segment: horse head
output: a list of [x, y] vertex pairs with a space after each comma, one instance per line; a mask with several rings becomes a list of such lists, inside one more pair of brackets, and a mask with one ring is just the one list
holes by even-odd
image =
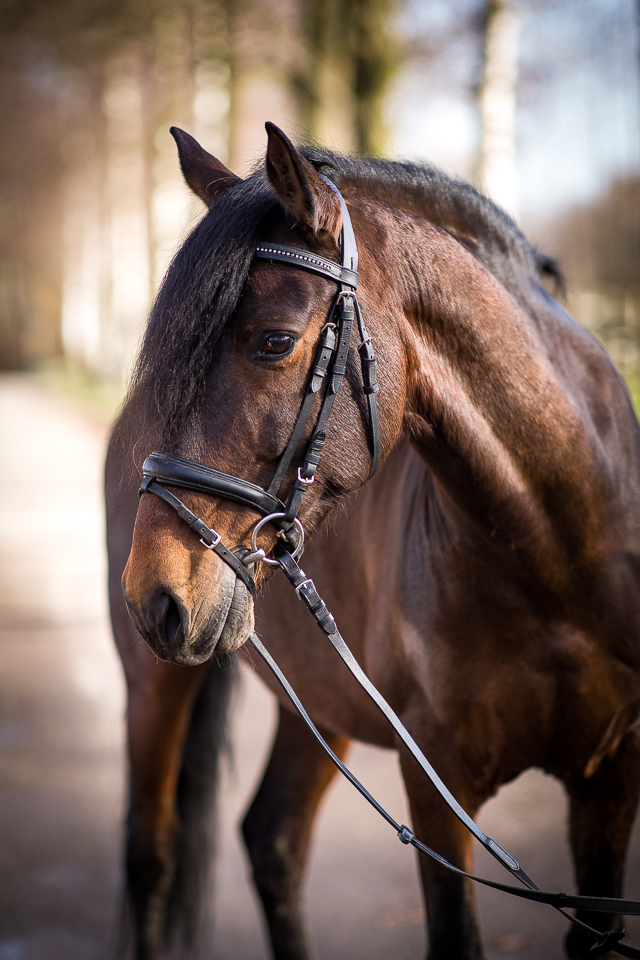
[[[137, 443], [147, 454], [157, 443], [166, 451], [267, 489], [296, 425], [323, 333], [332, 314], [338, 287], [331, 279], [283, 263], [254, 258], [255, 243], [288, 245], [340, 264], [343, 221], [339, 197], [315, 168], [274, 125], [267, 124], [269, 137], [265, 168], [243, 182], [183, 132], [175, 131], [183, 173], [191, 189], [209, 206], [209, 211], [179, 252], [167, 274], [147, 329], [124, 418], [146, 439]], [[209, 551], [168, 505], [156, 496], [140, 496], [131, 553], [122, 579], [126, 601], [138, 630], [160, 658], [191, 666], [242, 646], [253, 630], [253, 602], [250, 592], [231, 567]], [[321, 465], [298, 513], [308, 538], [342, 499], [365, 483], [372, 467], [366, 403], [360, 382], [360, 360], [353, 340], [347, 358], [345, 382], [327, 424]], [[393, 304], [383, 297], [384, 272], [382, 236], [372, 236], [378, 248], [370, 254], [371, 241], [362, 247], [362, 283], [358, 291], [371, 336], [384, 361], [380, 399], [384, 451], [389, 450], [402, 424], [406, 358], [401, 343], [391, 335]], [[259, 518], [251, 507], [200, 492], [177, 490], [186, 505], [238, 555], [250, 548], [252, 532]], [[301, 452], [315, 429], [330, 377], [326, 377], [298, 448], [284, 476], [279, 495], [285, 503], [299, 473]], [[365, 203], [351, 205], [356, 236], [372, 232]], [[278, 529], [269, 523], [262, 526], [256, 544], [269, 555], [277, 541]], [[259, 588], [274, 568], [258, 562], [251, 567]]]

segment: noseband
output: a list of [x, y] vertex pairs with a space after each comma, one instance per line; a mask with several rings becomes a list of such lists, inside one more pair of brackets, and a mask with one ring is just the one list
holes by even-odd
[[[358, 250], [347, 206], [334, 184], [323, 177], [339, 199], [343, 223], [340, 239], [341, 265], [303, 249], [272, 243], [258, 243], [254, 256], [259, 259], [288, 264], [335, 281], [339, 288], [327, 322], [322, 331], [308, 385], [292, 434], [281, 456], [274, 477], [266, 490], [246, 480], [212, 469], [185, 458], [154, 452], [144, 461], [141, 491], [155, 494], [171, 506], [199, 537], [203, 545], [217, 553], [232, 569], [255, 597], [255, 585], [253, 577], [247, 568], [256, 562], [267, 559], [256, 543], [257, 526], [254, 530], [251, 553], [243, 549], [233, 552], [222, 544], [220, 535], [189, 510], [183, 502], [165, 488], [164, 484], [222, 497], [242, 504], [262, 514], [261, 527], [267, 518], [280, 530], [279, 535], [288, 546], [294, 546], [298, 557], [302, 552], [304, 533], [298, 515], [304, 495], [314, 481], [326, 438], [326, 430], [335, 401], [345, 376], [353, 326], [356, 319], [361, 342], [359, 348], [363, 391], [368, 403], [371, 458], [370, 479], [375, 473], [380, 463], [381, 449], [377, 402], [376, 357], [356, 297], [358, 278]], [[327, 384], [317, 420], [303, 455], [303, 461], [286, 503], [277, 497], [286, 473], [297, 451], [325, 380]]]
[[[248, 568], [259, 561], [280, 566], [353, 676], [384, 715], [449, 808], [484, 847], [523, 886], [518, 888], [465, 873], [418, 840], [407, 826], [397, 823], [332, 751], [312, 721], [279, 667], [254, 632], [249, 641], [272, 671], [319, 744], [343, 774], [395, 830], [401, 842], [412, 846], [449, 871], [516, 896], [555, 907], [563, 916], [594, 939], [590, 953], [596, 958], [611, 950], [628, 957], [640, 958], [640, 949], [619, 942], [626, 932], [621, 928], [602, 933], [563, 911], [568, 908], [614, 914], [640, 915], [640, 903], [635, 901], [549, 893], [541, 890], [511, 855], [482, 831], [449, 791], [393, 710], [362, 670], [339, 632], [333, 617], [297, 562], [304, 546], [304, 531], [298, 515], [304, 495], [314, 481], [326, 438], [326, 430], [336, 397], [344, 379], [354, 322], [358, 323], [363, 392], [368, 402], [371, 462], [370, 479], [379, 467], [381, 449], [377, 402], [376, 357], [356, 299], [358, 252], [351, 221], [344, 199], [331, 181], [322, 177], [340, 201], [343, 223], [340, 240], [341, 265], [305, 250], [273, 243], [259, 243], [253, 256], [273, 262], [286, 263], [337, 282], [339, 289], [320, 337], [306, 393], [292, 433], [269, 486], [265, 489], [254, 483], [177, 456], [154, 452], [144, 462], [140, 493], [153, 493], [174, 509], [207, 548], [218, 554], [255, 597], [255, 582]], [[242, 547], [232, 551], [222, 544], [220, 535], [201, 520], [163, 484], [230, 499], [263, 515], [253, 528], [251, 550]], [[294, 458], [325, 380], [327, 384], [316, 423], [308, 442], [286, 503], [278, 497], [286, 473]], [[257, 547], [257, 534], [268, 521], [278, 528], [280, 541], [274, 560]]]

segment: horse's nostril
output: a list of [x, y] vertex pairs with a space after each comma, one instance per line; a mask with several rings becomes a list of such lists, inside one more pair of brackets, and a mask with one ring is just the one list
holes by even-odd
[[170, 595], [165, 595], [166, 610], [165, 617], [165, 633], [166, 639], [169, 645], [174, 645], [182, 628], [182, 621], [179, 609], [174, 599]]

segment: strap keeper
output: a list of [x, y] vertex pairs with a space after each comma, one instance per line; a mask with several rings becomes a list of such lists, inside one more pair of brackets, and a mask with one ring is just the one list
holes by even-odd
[[331, 635], [337, 632], [337, 626], [333, 617], [325, 607], [325, 613], [321, 616], [316, 615], [316, 621], [320, 627], [327, 636]]
[[326, 439], [326, 432], [323, 430], [313, 436], [309, 442], [305, 458], [307, 462], [317, 465], [321, 456]]
[[398, 839], [405, 845], [409, 845], [415, 837], [413, 833], [407, 826], [403, 824], [397, 832]]
[[367, 337], [358, 348], [360, 355], [362, 372], [363, 390], [366, 395], [372, 394], [378, 392], [379, 388], [376, 375], [377, 359], [371, 343], [371, 338]]
[[620, 928], [612, 930], [606, 931], [597, 941], [592, 944], [589, 951], [589, 955], [594, 957], [599, 957], [612, 951], [616, 953], [616, 944], [620, 943], [626, 932], [625, 928]]
[[298, 596], [302, 598], [312, 613], [315, 615], [317, 611], [323, 608], [326, 610], [326, 607], [316, 590], [312, 579], [308, 578], [296, 588]]
[[200, 538], [200, 542], [208, 549], [214, 549], [221, 541], [221, 535], [207, 526], [203, 521], [197, 518], [197, 521], [190, 525], [194, 531]]
[[142, 493], [148, 492], [149, 485], [153, 482], [154, 478], [148, 475], [143, 475], [143, 477], [139, 488], [138, 495], [141, 497]]
[[340, 304], [340, 316], [343, 321], [353, 321], [355, 318], [355, 309], [353, 301], [354, 294], [351, 290], [347, 293], [341, 295]]

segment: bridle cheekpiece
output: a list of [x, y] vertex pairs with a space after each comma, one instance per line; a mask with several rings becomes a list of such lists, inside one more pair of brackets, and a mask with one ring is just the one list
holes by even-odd
[[[327, 323], [323, 327], [306, 391], [294, 428], [269, 486], [265, 489], [245, 480], [181, 457], [155, 452], [144, 461], [140, 493], [152, 493], [164, 500], [194, 532], [204, 546], [213, 551], [230, 567], [251, 593], [255, 596], [255, 582], [248, 568], [258, 561], [280, 564], [280, 559], [269, 559], [256, 543], [257, 532], [269, 521], [275, 525], [288, 548], [294, 548], [294, 558], [302, 555], [304, 531], [298, 515], [305, 494], [314, 481], [326, 438], [326, 430], [335, 400], [345, 377], [353, 326], [356, 321], [361, 341], [359, 348], [362, 376], [362, 388], [368, 404], [371, 454], [372, 460], [369, 477], [374, 475], [379, 465], [381, 450], [377, 403], [376, 356], [357, 301], [356, 290], [358, 282], [358, 250], [348, 210], [343, 197], [331, 181], [323, 177], [324, 181], [336, 194], [340, 204], [343, 222], [340, 238], [341, 264], [302, 249], [274, 243], [258, 243], [254, 257], [272, 262], [288, 264], [335, 281], [339, 286]], [[176, 496], [165, 488], [164, 484], [224, 498], [240, 503], [262, 514], [252, 533], [252, 549], [238, 548], [232, 551], [222, 543], [220, 535], [201, 520]], [[317, 399], [326, 380], [326, 387], [315, 426], [307, 443], [293, 486], [285, 503], [278, 496], [288, 469], [298, 450]]]

